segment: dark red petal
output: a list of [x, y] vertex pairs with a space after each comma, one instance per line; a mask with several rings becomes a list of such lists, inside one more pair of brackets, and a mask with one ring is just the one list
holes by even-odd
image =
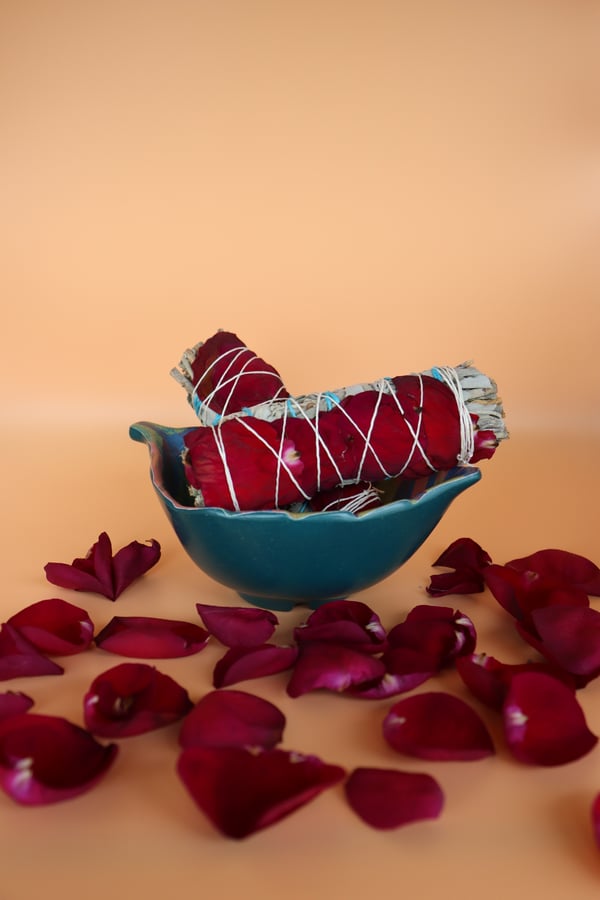
[[384, 649], [386, 642], [386, 633], [377, 614], [365, 603], [352, 600], [334, 600], [321, 606], [311, 613], [306, 622], [294, 630], [294, 638], [298, 643], [315, 642], [332, 642], [344, 645], [363, 652], [378, 653]]
[[0, 785], [9, 796], [19, 803], [27, 805], [47, 804], [68, 799], [88, 790], [108, 771], [119, 749], [113, 744], [105, 746], [97, 742], [87, 731], [60, 717], [23, 713], [6, 719], [0, 723]]
[[523, 673], [513, 676], [503, 707], [504, 725], [506, 740], [511, 752], [519, 761], [533, 765], [550, 766], [561, 765], [577, 759], [589, 752], [599, 740], [588, 728], [583, 711], [571, 689], [553, 677], [542, 673]]
[[346, 796], [351, 807], [363, 821], [375, 828], [382, 829], [391, 829], [418, 821], [438, 818], [444, 806], [444, 795], [437, 781], [429, 774], [388, 769], [360, 767], [352, 772], [345, 784]]
[[282, 712], [273, 704], [260, 697], [240, 691], [227, 689], [210, 692], [201, 699], [183, 721], [179, 736], [179, 743], [184, 748], [196, 746], [213, 747], [256, 747], [265, 749], [272, 748], [281, 741], [286, 720]]
[[223, 644], [229, 647], [249, 647], [256, 646], [266, 643], [273, 633], [278, 624], [278, 620], [274, 613], [264, 609], [245, 607], [226, 607], [197, 603], [196, 608], [204, 625], [210, 633]]
[[93, 681], [84, 698], [84, 719], [87, 730], [104, 737], [122, 737], [136, 735], [162, 727], [179, 720], [191, 710], [193, 705], [186, 690], [169, 676], [158, 671], [148, 664], [123, 663], [104, 672]]
[[490, 565], [484, 572], [485, 581], [496, 600], [516, 619], [527, 623], [531, 622], [531, 613], [534, 609], [555, 605], [589, 606], [588, 595], [580, 588], [570, 586], [531, 571], [520, 572], [507, 566]]
[[439, 566], [457, 569], [461, 569], [479, 572], [488, 566], [492, 561], [490, 556], [477, 542], [470, 538], [466, 537], [462, 537], [451, 543], [434, 562], [433, 566]]
[[413, 689], [427, 680], [437, 672], [437, 667], [432, 660], [421, 653], [409, 648], [390, 648], [380, 657], [385, 666], [385, 674], [376, 682], [365, 686], [361, 685], [348, 689], [352, 696], [364, 699], [379, 699], [397, 695]]
[[429, 658], [433, 667], [439, 669], [452, 664], [457, 656], [472, 654], [476, 644], [476, 632], [472, 620], [460, 611], [444, 606], [418, 605], [411, 610], [404, 621], [393, 627], [389, 633], [388, 638], [390, 647], [403, 647], [413, 649], [423, 656]]
[[478, 573], [465, 569], [459, 569], [454, 571], [445, 573], [435, 574], [430, 577], [430, 582], [426, 589], [427, 593], [433, 597], [437, 597], [446, 596], [452, 594], [469, 594], [482, 592], [485, 588], [483, 576]]
[[10, 624], [5, 623], [0, 626], [0, 680], [7, 680], [27, 676], [56, 675], [63, 674], [64, 670], [62, 667], [39, 652], [35, 646]]
[[384, 737], [395, 750], [419, 758], [433, 760], [474, 760], [492, 755], [495, 751], [491, 736], [482, 720], [472, 708], [459, 698], [443, 692], [424, 692], [398, 701], [391, 709], [384, 720], [383, 729]]
[[213, 684], [214, 688], [225, 687], [241, 681], [258, 678], [285, 671], [293, 666], [296, 660], [298, 652], [296, 647], [265, 644], [257, 647], [245, 648], [241, 647], [230, 648], [216, 664], [213, 673]]
[[587, 558], [571, 552], [557, 549], [543, 549], [528, 556], [511, 560], [505, 565], [520, 572], [530, 571], [578, 588], [591, 595], [600, 596], [600, 568]]
[[596, 795], [596, 796], [592, 804], [591, 811], [592, 826], [595, 842], [600, 850], [600, 793]]
[[133, 541], [119, 550], [115, 555], [112, 562], [113, 570], [114, 594], [115, 599], [135, 580], [143, 575], [159, 561], [161, 554], [161, 548], [158, 541], [153, 539], [148, 543], [141, 543], [137, 541]]
[[548, 659], [572, 675], [577, 677], [580, 687], [600, 674], [600, 612], [589, 607], [551, 606], [534, 610], [531, 616], [536, 634], [530, 634], [525, 628], [519, 628], [519, 633]]
[[95, 638], [97, 646], [109, 652], [124, 656], [142, 658], [171, 658], [187, 656], [197, 653], [205, 647], [209, 637], [208, 633], [199, 626], [183, 621], [151, 617], [113, 617]]
[[34, 700], [26, 694], [19, 692], [8, 691], [0, 693], [0, 721], [11, 716], [27, 712], [34, 704]]
[[370, 655], [334, 643], [308, 643], [301, 645], [295, 667], [287, 687], [287, 693], [292, 697], [297, 697], [308, 692], [319, 689], [341, 692], [357, 686], [368, 686], [380, 680], [385, 674], [385, 666], [383, 662]]
[[11, 617], [8, 622], [30, 641], [37, 649], [46, 654], [71, 655], [87, 649], [93, 641], [94, 626], [87, 612], [81, 608], [58, 598], [53, 598], [39, 601], [21, 610]]
[[327, 764], [316, 757], [275, 749], [253, 752], [240, 748], [193, 747], [182, 751], [178, 761], [178, 774], [195, 802], [218, 830], [229, 837], [240, 839], [274, 824], [315, 798], [318, 794], [342, 780], [346, 772], [340, 766]]
[[529, 662], [518, 664], [511, 664], [503, 663], [491, 656], [481, 653], [458, 658], [455, 664], [457, 670], [463, 681], [475, 697], [485, 704], [499, 711], [501, 710], [511, 681], [514, 676], [522, 672], [541, 672], [552, 675], [574, 689], [575, 683], [574, 679], [554, 665], [548, 662]]

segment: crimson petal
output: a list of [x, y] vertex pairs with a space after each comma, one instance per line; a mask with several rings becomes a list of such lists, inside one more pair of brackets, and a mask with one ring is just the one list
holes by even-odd
[[323, 762], [317, 757], [276, 749], [265, 750], [258, 753], [235, 747], [214, 748], [210, 747], [192, 747], [182, 751], [178, 761], [177, 771], [183, 783], [195, 802], [218, 830], [228, 837], [240, 839], [276, 823], [313, 799], [324, 790], [341, 781], [346, 774], [343, 768]]
[[382, 677], [374, 684], [370, 683], [366, 686], [361, 685], [349, 688], [349, 692], [352, 696], [364, 699], [380, 699], [407, 692], [428, 680], [437, 672], [437, 665], [433, 663], [431, 659], [419, 652], [407, 647], [394, 647], [389, 649], [380, 657], [386, 670]]
[[118, 752], [117, 745], [101, 745], [88, 732], [65, 719], [60, 717], [23, 713], [3, 720], [0, 724], [0, 785], [8, 795], [17, 802], [26, 805], [36, 805], [57, 802], [76, 796], [88, 790], [107, 772]]
[[516, 619], [527, 624], [531, 622], [531, 614], [534, 609], [554, 605], [589, 606], [588, 596], [581, 588], [571, 586], [550, 577], [530, 571], [518, 571], [507, 566], [491, 565], [483, 572], [487, 586], [500, 605]]
[[574, 689], [575, 681], [568, 673], [564, 672], [550, 662], [529, 662], [517, 664], [502, 663], [495, 658], [484, 653], [461, 657], [456, 660], [456, 669], [465, 684], [477, 699], [492, 708], [501, 711], [504, 702], [512, 679], [516, 675], [522, 672], [540, 672], [552, 675]]
[[281, 672], [290, 668], [294, 665], [298, 654], [297, 648], [292, 646], [279, 646], [267, 643], [256, 647], [247, 648], [243, 647], [230, 648], [216, 664], [213, 673], [213, 686], [217, 688], [224, 687], [245, 680], [258, 678]]
[[113, 617], [95, 638], [96, 645], [106, 651], [124, 656], [142, 658], [173, 658], [187, 656], [197, 653], [205, 647], [209, 637], [208, 632], [197, 625], [183, 621], [152, 617]]
[[384, 737], [395, 750], [413, 756], [430, 760], [473, 760], [493, 755], [495, 751], [492, 739], [485, 725], [477, 713], [467, 704], [457, 697], [443, 692], [424, 692], [398, 701], [387, 714], [383, 724]]
[[226, 607], [197, 603], [196, 608], [204, 625], [210, 633], [223, 644], [229, 647], [249, 647], [256, 646], [266, 643], [273, 633], [278, 624], [278, 620], [273, 612], [257, 608], [233, 607]]
[[308, 643], [301, 646], [293, 672], [287, 687], [287, 693], [292, 697], [297, 697], [308, 692], [319, 689], [326, 689], [340, 693], [356, 686], [368, 686], [382, 679], [386, 671], [384, 663], [370, 655], [334, 643]]
[[533, 765], [550, 766], [561, 765], [575, 760], [588, 753], [596, 744], [598, 739], [588, 728], [583, 711], [571, 689], [548, 674], [528, 672], [515, 675], [511, 682], [503, 708], [504, 725], [506, 741], [512, 753], [519, 761]]
[[600, 568], [590, 560], [580, 555], [567, 551], [556, 549], [543, 549], [528, 556], [511, 560], [506, 565], [511, 568], [523, 572], [529, 571], [551, 578], [582, 590], [587, 594], [600, 596]]
[[191, 710], [193, 705], [186, 690], [169, 676], [146, 664], [124, 663], [106, 671], [94, 679], [84, 698], [84, 721], [88, 731], [103, 737], [122, 737], [136, 735], [162, 727], [179, 720]]
[[391, 829], [418, 821], [438, 818], [444, 806], [444, 795], [437, 781], [429, 774], [386, 769], [359, 767], [352, 772], [345, 784], [345, 793], [350, 806], [363, 821], [375, 828], [382, 829]]
[[488, 553], [476, 542], [472, 538], [464, 537], [456, 540], [443, 552], [433, 564], [434, 567], [447, 567], [455, 571], [431, 576], [429, 585], [426, 589], [431, 596], [442, 596], [454, 593], [474, 593], [483, 592], [485, 585], [482, 572], [492, 561]]
[[8, 691], [0, 693], [0, 721], [11, 716], [26, 712], [34, 705], [34, 700], [26, 694], [19, 692]]
[[38, 651], [36, 647], [16, 629], [8, 623], [0, 625], [0, 680], [7, 680], [27, 676], [56, 675], [63, 674], [64, 669], [59, 665]]
[[8, 620], [8, 624], [12, 625], [40, 651], [47, 654], [70, 655], [86, 650], [91, 644], [93, 639], [94, 626], [87, 612], [83, 609], [59, 598], [52, 598], [39, 601], [19, 611]]
[[389, 633], [388, 640], [391, 647], [406, 647], [414, 650], [430, 660], [433, 667], [439, 669], [452, 664], [458, 656], [471, 654], [474, 650], [476, 642], [476, 630], [470, 618], [458, 610], [454, 611], [451, 607], [419, 605], [411, 610], [404, 621], [393, 627]]
[[98, 593], [114, 601], [133, 581], [142, 575], [158, 562], [161, 552], [160, 544], [155, 539], [146, 544], [134, 541], [120, 549], [113, 557], [111, 540], [106, 532], [102, 532], [95, 543], [84, 558], [75, 558], [71, 564], [51, 562], [44, 567], [48, 581], [63, 588]]
[[380, 653], [386, 646], [386, 633], [377, 614], [365, 603], [353, 600], [334, 600], [321, 606], [311, 613], [306, 622], [294, 630], [294, 638], [298, 643], [315, 642], [332, 642], [344, 645], [363, 652], [372, 653]]
[[536, 633], [532, 634], [522, 627], [518, 628], [520, 634], [549, 660], [577, 678], [578, 686], [583, 686], [600, 674], [600, 612], [589, 607], [551, 606], [532, 611], [532, 622]]
[[183, 721], [179, 736], [179, 744], [184, 748], [196, 746], [213, 747], [245, 747], [272, 748], [281, 741], [286, 721], [284, 715], [275, 705], [264, 699], [255, 695], [235, 690], [220, 690], [211, 692], [202, 697]]

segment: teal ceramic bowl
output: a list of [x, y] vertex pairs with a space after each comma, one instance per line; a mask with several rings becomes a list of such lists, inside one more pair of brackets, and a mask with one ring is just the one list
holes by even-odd
[[200, 569], [218, 582], [231, 588], [252, 604], [274, 610], [289, 610], [299, 604], [313, 608], [372, 586], [398, 569], [421, 545], [438, 523], [454, 498], [481, 479], [480, 469], [473, 467], [462, 467], [414, 481], [399, 479], [386, 483], [386, 502], [379, 507], [357, 514], [341, 511], [294, 513], [274, 510], [246, 512], [233, 512], [219, 508], [195, 508], [187, 490], [181, 459], [184, 435], [191, 429], [166, 427], [148, 422], [138, 422], [130, 427], [132, 440], [148, 444], [151, 480], [159, 500], [185, 550]]

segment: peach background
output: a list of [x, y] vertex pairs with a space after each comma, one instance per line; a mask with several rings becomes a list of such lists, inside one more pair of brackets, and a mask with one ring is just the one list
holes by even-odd
[[[145, 452], [127, 438], [128, 423], [143, 418], [175, 425], [194, 422], [183, 393], [168, 374], [186, 347], [222, 327], [233, 330], [280, 369], [292, 391], [305, 392], [471, 358], [500, 384], [512, 438], [484, 468], [482, 484], [457, 501], [429, 541], [402, 570], [363, 596], [390, 626], [423, 597], [431, 562], [447, 543], [464, 533], [478, 539], [498, 562], [551, 545], [599, 558], [598, 399], [600, 168], [598, 5], [581, 0], [504, 2], [268, 2], [4, 0], [0, 7], [0, 230], [3, 325], [1, 337], [3, 516], [1, 614], [59, 592], [44, 582], [43, 563], [81, 555], [104, 529], [117, 545], [154, 535], [164, 545], [161, 565], [113, 606], [100, 597], [60, 594], [86, 606], [99, 628], [115, 613], [194, 617], [195, 601], [235, 603], [236, 597], [198, 572], [183, 554], [150, 489]], [[448, 795], [442, 820], [382, 835], [361, 825], [334, 790], [283, 823], [238, 845], [222, 839], [205, 823], [173, 775], [175, 729], [124, 741], [118, 766], [95, 792], [60, 806], [27, 811], [2, 798], [1, 900], [27, 899], [43, 888], [47, 898], [172, 895], [186, 892], [253, 897], [360, 897], [395, 892], [427, 898], [538, 894], [548, 899], [597, 897], [600, 863], [588, 823], [589, 802], [600, 787], [599, 752], [560, 770], [525, 770], [506, 756], [478, 763], [423, 766], [387, 751], [378, 732], [386, 704], [361, 705], [323, 694], [288, 700], [283, 677], [243, 685], [279, 704], [289, 717], [286, 745], [346, 765], [391, 765], [434, 772]], [[38, 710], [81, 720], [80, 699], [94, 674], [120, 660], [99, 654], [68, 660], [66, 676], [6, 683], [35, 696]], [[481, 649], [517, 660], [522, 652], [489, 597], [459, 599], [479, 628]], [[195, 658], [159, 663], [198, 697], [209, 687], [217, 646]], [[600, 732], [600, 688], [591, 684], [582, 698], [591, 727]], [[283, 636], [305, 615], [300, 611], [283, 618]], [[443, 676], [441, 684], [460, 694], [455, 678]]]

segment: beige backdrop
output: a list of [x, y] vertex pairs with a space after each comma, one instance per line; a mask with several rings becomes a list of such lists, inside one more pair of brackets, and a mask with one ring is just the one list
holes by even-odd
[[[585, 0], [338, 2], [334, 0], [106, 0], [3, 0], [0, 6], [0, 179], [2, 455], [5, 532], [2, 547], [4, 616], [51, 593], [42, 576], [45, 561], [80, 556], [104, 528], [117, 544], [156, 535], [163, 545], [162, 571], [133, 589], [126, 610], [189, 616], [197, 599], [235, 604], [235, 597], [200, 574], [184, 556], [151, 494], [144, 451], [127, 440], [127, 424], [143, 417], [172, 425], [194, 422], [183, 393], [168, 374], [185, 348], [222, 327], [233, 331], [280, 369], [289, 387], [298, 393], [472, 359], [499, 382], [512, 439], [485, 468], [482, 484], [454, 506], [434, 536], [403, 570], [364, 596], [391, 624], [422, 596], [431, 562], [446, 543], [465, 532], [485, 544], [498, 562], [549, 545], [600, 557], [597, 533], [600, 370], [598, 366], [600, 259], [599, 5]], [[452, 801], [443, 823], [380, 836], [353, 819], [337, 793], [240, 847], [214, 837], [172, 776], [172, 749], [164, 735], [133, 739], [111, 784], [60, 808], [22, 811], [0, 797], [4, 825], [1, 900], [30, 898], [43, 880], [46, 897], [218, 893], [222, 896], [305, 897], [388, 895], [497, 898], [537, 891], [549, 900], [596, 897], [600, 870], [589, 832], [588, 799], [600, 786], [597, 754], [560, 772], [526, 772], [509, 761], [437, 768]], [[381, 707], [356, 710], [336, 697], [288, 702], [291, 741], [346, 764], [400, 764], [375, 739]], [[16, 681], [8, 686], [36, 693], [39, 709], [81, 719], [78, 699], [100, 662], [75, 659], [59, 686]], [[489, 603], [480, 614], [491, 649], [499, 639], [497, 615]], [[592, 685], [586, 699], [590, 722], [600, 731], [600, 694]], [[246, 686], [284, 705], [281, 683]], [[115, 613], [101, 598], [87, 598], [100, 625]], [[196, 696], [208, 688], [212, 650], [194, 687]], [[185, 680], [191, 670], [174, 661], [161, 667]]]

